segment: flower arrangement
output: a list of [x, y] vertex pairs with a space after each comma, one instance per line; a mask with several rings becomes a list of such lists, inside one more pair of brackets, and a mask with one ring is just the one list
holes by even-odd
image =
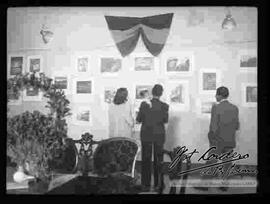
[[7, 80], [7, 103], [12, 95], [19, 96], [22, 90], [29, 87], [37, 88], [45, 93], [43, 95], [49, 99], [47, 103], [46, 107], [50, 109], [50, 113], [46, 115], [38, 111], [33, 111], [33, 113], [27, 111], [21, 114], [10, 117], [7, 118], [7, 154], [11, 159], [14, 162], [19, 166], [24, 166], [25, 171], [39, 179], [45, 180], [49, 177], [53, 164], [60, 162], [61, 154], [62, 151], [65, 147], [64, 139], [67, 138], [67, 125], [65, 119], [66, 116], [70, 115], [69, 101], [66, 97], [63, 91], [54, 85], [51, 78], [46, 77], [44, 73], [37, 73], [27, 73], [23, 75], [21, 74]]

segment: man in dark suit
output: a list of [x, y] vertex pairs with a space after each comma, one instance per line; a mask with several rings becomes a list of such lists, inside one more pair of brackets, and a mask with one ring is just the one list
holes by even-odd
[[160, 165], [163, 160], [163, 156], [162, 152], [163, 148], [163, 145], [165, 141], [165, 126], [164, 124], [168, 122], [168, 115], [169, 105], [165, 103], [160, 101], [160, 97], [163, 92], [163, 87], [157, 83], [152, 89], [152, 93], [153, 97], [151, 101], [151, 107], [147, 102], [142, 102], [140, 106], [139, 112], [136, 119], [140, 123], [142, 123], [140, 135], [141, 139], [142, 149], [142, 169], [141, 174], [142, 172], [141, 181], [142, 185], [145, 186], [146, 190], [150, 190], [151, 180], [151, 173], [152, 147], [154, 154], [154, 185], [156, 189], [159, 185], [159, 181], [158, 177], [161, 165]]
[[[228, 88], [222, 86], [217, 89], [216, 94], [216, 99], [218, 103], [213, 105], [211, 111], [211, 118], [208, 136], [210, 145], [210, 147], [216, 147], [216, 149], [211, 149], [213, 150], [208, 153], [212, 154], [213, 153], [219, 155], [226, 153], [233, 150], [236, 146], [235, 135], [236, 132], [239, 128], [239, 113], [238, 108], [227, 100], [228, 96], [229, 96], [229, 92]], [[226, 172], [233, 163], [229, 162], [224, 164], [223, 165], [223, 172]], [[211, 159], [206, 162], [206, 165], [212, 164], [217, 162], [217, 160]], [[210, 179], [216, 176], [214, 175], [203, 175], [203, 179]], [[197, 189], [204, 190], [208, 190], [208, 187], [194, 187]], [[219, 190], [225, 191], [229, 188], [226, 187], [220, 187]]]

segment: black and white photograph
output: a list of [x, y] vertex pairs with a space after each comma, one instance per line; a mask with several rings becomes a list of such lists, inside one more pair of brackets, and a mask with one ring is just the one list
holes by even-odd
[[193, 54], [194, 53], [188, 52], [170, 52], [162, 55], [163, 66], [165, 67], [165, 73], [172, 76], [175, 75], [189, 76], [192, 74], [194, 65]]
[[239, 53], [239, 58], [238, 56], [239, 62], [240, 72], [257, 72], [257, 55], [256, 50], [252, 49], [248, 50], [249, 49], [245, 50], [240, 50]]
[[43, 59], [41, 55], [36, 55], [38, 56], [28, 56], [27, 59], [27, 71], [30, 72], [43, 72], [43, 68], [42, 65]]
[[78, 57], [77, 60], [77, 72], [82, 73], [87, 72], [89, 68], [89, 57], [85, 56], [83, 57]]
[[220, 70], [214, 69], [201, 69], [199, 73], [199, 87], [200, 93], [210, 94], [214, 94], [216, 90], [220, 84], [221, 83], [220, 81], [221, 79], [220, 72], [221, 74]]
[[[111, 7], [78, 7], [74, 6], [64, 7], [36, 6], [20, 7], [13, 6], [7, 9], [7, 74], [7, 93], [21, 91], [21, 99], [8, 94], [7, 107], [7, 116], [6, 155], [6, 194], [73, 195], [135, 195], [139, 197], [149, 193], [154, 196], [163, 195], [208, 195], [255, 194], [259, 192], [258, 163], [258, 86], [257, 75], [258, 59], [258, 15], [259, 9], [255, 6], [193, 6]], [[227, 154], [237, 156], [232, 159]]]
[[242, 105], [245, 107], [256, 107], [257, 105], [257, 84], [255, 83], [243, 83], [242, 86]]
[[16, 76], [14, 75], [22, 74], [24, 71], [24, 57], [22, 56], [10, 55], [9, 58], [8, 67], [9, 71], [8, 69], [8, 75], [11, 76]]
[[190, 100], [189, 99], [189, 82], [186, 80], [172, 80], [168, 82], [167, 87], [168, 92], [167, 93], [167, 99], [168, 103], [172, 106], [173, 109], [178, 110], [188, 111], [189, 109], [189, 104]]
[[102, 75], [116, 75], [121, 71], [122, 67], [122, 60], [121, 58], [111, 57], [101, 57], [100, 60], [100, 71]]

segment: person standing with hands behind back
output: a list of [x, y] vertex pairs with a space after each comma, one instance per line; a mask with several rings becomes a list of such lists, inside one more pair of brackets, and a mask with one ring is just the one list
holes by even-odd
[[152, 148], [154, 155], [154, 185], [156, 189], [159, 184], [159, 179], [158, 179], [160, 171], [160, 165], [163, 160], [163, 156], [162, 152], [165, 139], [165, 125], [168, 121], [168, 115], [169, 105], [165, 103], [160, 101], [160, 97], [162, 96], [163, 91], [163, 87], [157, 83], [153, 88], [152, 91], [153, 98], [151, 100], [151, 107], [147, 102], [143, 101], [140, 106], [138, 114], [136, 120], [140, 123], [142, 123], [140, 135], [142, 147], [142, 162], [141, 181], [142, 185], [147, 189], [145, 190], [150, 190], [151, 180], [151, 170]]

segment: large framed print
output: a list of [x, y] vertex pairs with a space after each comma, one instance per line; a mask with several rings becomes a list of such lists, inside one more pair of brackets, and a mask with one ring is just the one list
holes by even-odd
[[209, 119], [211, 118], [211, 114], [212, 106], [217, 103], [216, 102], [213, 96], [208, 97], [210, 98], [204, 99], [198, 99], [196, 100], [197, 114], [199, 118], [204, 118]]
[[238, 65], [240, 68], [240, 72], [257, 72], [257, 49], [249, 49], [245, 50], [239, 50], [238, 55]]
[[172, 109], [182, 111], [189, 111], [190, 106], [189, 91], [189, 82], [186, 80], [177, 80], [173, 81], [169, 81], [167, 87], [168, 92], [167, 93], [167, 101], [172, 108]]
[[30, 86], [23, 90], [23, 100], [26, 101], [42, 101], [43, 93], [42, 91], [37, 88], [32, 87]]
[[58, 89], [62, 89], [65, 93], [66, 94], [70, 94], [70, 77], [67, 72], [61, 71], [54, 71], [52, 75], [53, 82]]
[[162, 65], [165, 69], [165, 74], [169, 75], [170, 76], [188, 76], [192, 75], [194, 68], [194, 54], [191, 52], [169, 52], [167, 53], [162, 55]]
[[199, 73], [199, 92], [202, 94], [208, 94], [212, 95], [216, 93], [216, 89], [220, 86], [221, 82], [221, 74], [220, 70], [214, 69], [201, 69]]
[[242, 83], [241, 87], [242, 97], [242, 105], [245, 107], [257, 107], [257, 83]]
[[94, 83], [92, 78], [88, 77], [77, 77], [73, 79], [73, 97], [74, 101], [81, 102], [83, 102], [91, 100], [93, 95], [94, 90], [93, 89], [93, 83]]
[[93, 125], [92, 124], [92, 115], [91, 108], [88, 106], [78, 106], [72, 111], [74, 111], [72, 115], [72, 123], [76, 125], [89, 126]]
[[131, 55], [132, 63], [131, 65], [132, 71], [141, 72], [145, 73], [146, 72], [158, 72], [159, 67], [157, 66], [159, 65], [158, 58], [154, 57], [148, 53], [134, 53]]
[[8, 60], [8, 77], [14, 76], [19, 74], [23, 74], [25, 72], [24, 67], [25, 62], [24, 61], [24, 55], [9, 55]]
[[27, 59], [27, 72], [43, 72], [43, 57], [40, 55], [36, 55], [34, 56], [28, 56]]
[[75, 70], [76, 68], [75, 72], [79, 74], [90, 73], [90, 56], [88, 55], [76, 55], [75, 64]]
[[122, 69], [122, 58], [119, 56], [106, 56], [104, 55], [99, 57], [99, 67], [101, 75], [106, 76], [117, 76]]

